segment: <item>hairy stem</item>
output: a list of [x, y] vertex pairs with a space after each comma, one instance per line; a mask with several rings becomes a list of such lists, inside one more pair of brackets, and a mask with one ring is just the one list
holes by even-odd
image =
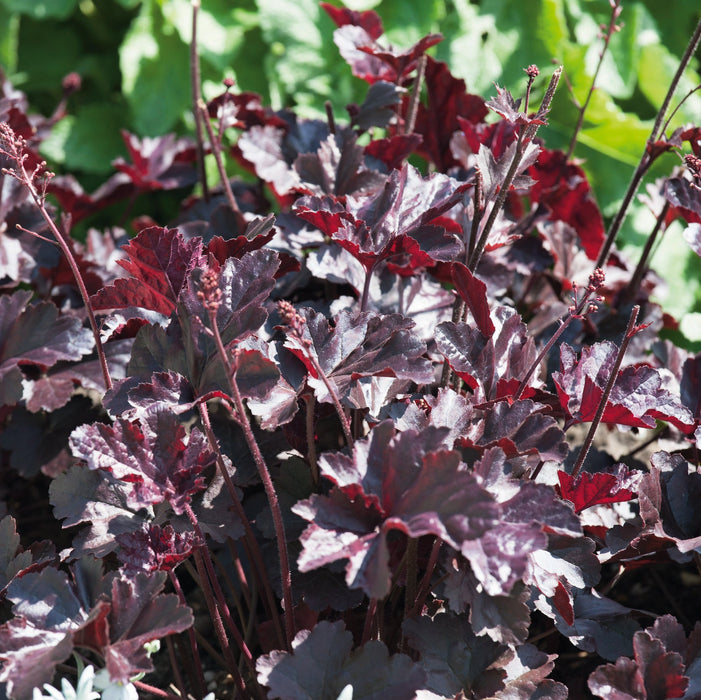
[[[3, 170], [9, 175], [14, 177], [25, 186], [40, 212], [42, 217], [50, 229], [68, 264], [84, 304], [94, 339], [97, 353], [106, 389], [110, 390], [113, 386], [105, 353], [95, 315], [91, 305], [89, 295], [71, 247], [70, 240], [58, 227], [48, 212], [45, 205], [45, 191], [39, 192], [35, 184], [37, 173], [31, 174], [27, 172], [25, 163], [26, 157], [24, 152], [25, 144], [23, 139], [17, 136], [7, 123], [3, 121], [0, 136], [0, 151], [16, 163], [16, 171]], [[45, 179], [44, 187], [48, 184]]]
[[209, 117], [206, 105], [203, 100], [198, 100], [198, 108], [207, 131], [211, 147], [215, 160], [219, 174], [221, 183], [225, 193], [227, 201], [232, 211], [238, 214], [242, 214], [237, 203], [228, 177], [224, 167], [221, 149], [221, 144], [215, 136]]
[[518, 400], [528, 385], [530, 379], [562, 334], [575, 318], [580, 318], [588, 305], [592, 303], [592, 296], [597, 288], [592, 287], [590, 282], [590, 287], [588, 287], [583, 296], [574, 309], [571, 308], [567, 318], [563, 321], [550, 339], [542, 349], [524, 377], [513, 396], [514, 401]]
[[581, 470], [589, 450], [593, 442], [596, 431], [600, 423], [606, 408], [607, 403], [616, 380], [626, 351], [629, 343], [635, 332], [635, 326], [640, 308], [639, 306], [634, 306], [627, 326], [625, 334], [615, 360], [610, 376], [608, 380], [594, 418], [578, 456], [572, 472], [572, 477], [576, 478]]
[[309, 461], [312, 480], [315, 487], [319, 487], [320, 479], [315, 440], [314, 419], [315, 407], [316, 403], [314, 394], [305, 397], [306, 408], [305, 421], [307, 444], [307, 453]]
[[663, 226], [668, 212], [671, 206], [668, 200], [666, 201], [660, 214], [657, 218], [652, 231], [648, 237], [639, 261], [629, 284], [623, 291], [622, 302], [627, 303], [633, 301], [636, 297], [644, 276], [648, 268], [648, 263], [652, 249]]
[[[197, 645], [194, 629], [191, 625], [187, 631], [190, 648], [193, 660], [195, 681], [200, 700], [206, 693], [206, 686], [201, 659]], [[181, 605], [187, 605], [186, 600], [178, 579], [173, 570], [169, 570], [169, 578], [174, 590], [180, 601]]]
[[418, 540], [410, 536], [407, 542], [406, 558], [406, 584], [404, 614], [405, 619], [408, 619], [414, 606], [417, 597], [418, 551]]
[[645, 150], [632, 177], [622, 203], [611, 223], [597, 260], [596, 267], [603, 268], [606, 264], [612, 247], [626, 217], [629, 208], [643, 178], [654, 161], [656, 156], [650, 154], [650, 146], [659, 139], [661, 128], [667, 109], [683, 73], [696, 50], [701, 39], [701, 20], [700, 20], [690, 40], [657, 116]]
[[276, 535], [280, 566], [284, 608], [286, 637], [288, 650], [292, 650], [292, 642], [296, 634], [291, 589], [291, 574], [284, 523], [278, 499], [270, 473], [261, 452], [246, 414], [243, 400], [236, 381], [236, 362], [234, 362], [234, 371], [231, 381], [234, 402], [248, 447], [252, 454], [267, 497], [269, 506], [271, 510]]
[[431, 587], [431, 579], [435, 570], [442, 543], [441, 537], [436, 537], [433, 543], [426, 570], [424, 574], [418, 589], [418, 593], [408, 617], [413, 617], [418, 616], [422, 609]]
[[427, 56], [423, 53], [418, 61], [415, 79], [412, 91], [408, 105], [404, 128], [404, 132], [406, 135], [413, 133], [415, 126], [418, 110], [418, 106], [420, 101], [420, 96], [423, 84], [427, 62]]
[[[175, 681], [175, 683], [182, 698], [186, 697], [185, 687], [174, 646], [172, 635], [168, 635], [165, 639], [170, 665]], [[200, 698], [204, 697], [201, 693]]]
[[[211, 587], [221, 619], [225, 623], [239, 648], [254, 679], [256, 674], [255, 665], [252, 654], [245, 643], [241, 634], [234, 622], [223, 594], [208, 548], [203, 543], [195, 552], [195, 559], [203, 588]], [[198, 537], [204, 542], [204, 537], [196, 517], [190, 506], [186, 504], [185, 511]], [[205, 572], [201, 571], [198, 563], [200, 559], [204, 566]], [[202, 576], [206, 571], [206, 577]]]
[[207, 548], [203, 545], [195, 551], [194, 558], [202, 590], [203, 591], [212, 623], [221, 648], [225, 657], [227, 668], [232, 675], [239, 691], [245, 696], [246, 688], [242, 677], [239, 671], [225, 631], [220, 612], [217, 606], [211, 586], [208, 582], [204, 564], [204, 559], [202, 550]]
[[[490, 233], [498, 216], [506, 201], [510, 187], [517, 173], [527, 145], [536, 135], [539, 125], [531, 123], [524, 127], [520, 132], [513, 158], [504, 180], [501, 184], [499, 192], [467, 266], [471, 273], [475, 273], [488, 239]], [[538, 113], [544, 115], [548, 110], [554, 96], [562, 71], [562, 67], [558, 67], [554, 72]]]
[[372, 639], [373, 630], [378, 604], [377, 598], [371, 598], [369, 601], [362, 636], [361, 645], [363, 645]]
[[217, 457], [217, 466], [223, 478], [237, 515], [243, 525], [245, 533], [244, 544], [245, 549], [264, 594], [263, 600], [277, 636], [280, 645], [284, 646], [285, 640], [278, 612], [278, 606], [265, 567], [259, 546], [249, 520], [244, 511], [232, 480], [225, 465], [218, 442], [211, 426], [206, 406], [200, 405], [200, 417], [205, 430], [210, 448], [214, 451]]

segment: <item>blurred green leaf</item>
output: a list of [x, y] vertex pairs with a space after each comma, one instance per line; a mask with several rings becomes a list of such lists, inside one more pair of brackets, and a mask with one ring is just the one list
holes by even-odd
[[27, 15], [40, 20], [52, 18], [55, 19], [66, 19], [76, 7], [78, 0], [0, 0], [0, 2], [5, 8], [14, 13]]
[[56, 124], [49, 138], [43, 142], [41, 150], [43, 156], [53, 162], [61, 165], [69, 171], [82, 171], [103, 175], [113, 172], [111, 162], [117, 155], [125, 152], [125, 146], [120, 134], [120, 129], [123, 123], [124, 105], [100, 103], [87, 105], [75, 115], [70, 115]]
[[146, 0], [142, 6], [140, 12], [131, 25], [120, 48], [120, 65], [122, 72], [122, 90], [131, 110], [135, 130], [141, 135], [156, 136], [172, 130], [182, 115], [191, 105], [191, 94], [189, 74], [189, 50], [172, 25], [165, 20], [158, 4], [152, 0]]
[[264, 64], [265, 73], [269, 84], [272, 107], [279, 108], [293, 105], [300, 116], [322, 116], [324, 102], [330, 99], [338, 110], [353, 99], [352, 79], [348, 68], [340, 57], [333, 41], [333, 23], [319, 7], [317, 0], [257, 0], [261, 28], [264, 39], [269, 48]]
[[8, 10], [4, 6], [0, 6], [0, 65], [7, 74], [16, 71], [17, 59], [17, 45], [19, 30], [19, 17], [14, 15]]

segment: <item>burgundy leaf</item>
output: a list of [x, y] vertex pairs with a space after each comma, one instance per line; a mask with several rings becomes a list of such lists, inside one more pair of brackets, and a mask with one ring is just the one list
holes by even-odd
[[133, 163], [128, 165], [121, 157], [112, 162], [115, 168], [128, 176], [139, 191], [148, 190], [171, 189], [193, 185], [197, 180], [197, 173], [192, 164], [196, 158], [195, 144], [190, 139], [177, 139], [173, 133], [158, 137], [139, 139], [134, 135], [122, 130], [122, 136]]
[[321, 2], [320, 5], [327, 13], [333, 21], [339, 27], [344, 26], [349, 24], [362, 27], [372, 39], [378, 39], [384, 32], [384, 30], [381, 19], [375, 11], [371, 10], [361, 11], [351, 10], [344, 7], [338, 8], [326, 2]]
[[257, 659], [258, 682], [270, 689], [268, 697], [286, 700], [305, 700], [309, 698], [337, 698], [347, 685], [352, 685], [354, 699], [390, 697], [397, 700], [414, 700], [418, 689], [424, 687], [426, 675], [419, 665], [403, 654], [389, 655], [387, 648], [381, 641], [372, 641], [351, 652], [353, 641], [351, 633], [345, 630], [342, 622], [320, 621], [311, 632], [303, 629], [293, 640], [293, 654], [278, 650]]
[[553, 417], [537, 411], [535, 403], [531, 400], [520, 400], [512, 403], [508, 401], [501, 400], [489, 407], [482, 418], [476, 414], [468, 431], [462, 438], [464, 446], [473, 446], [483, 451], [493, 447], [500, 447], [508, 458], [523, 455], [533, 454], [544, 460], [562, 461], [568, 452], [568, 446], [562, 431]]
[[185, 241], [177, 229], [153, 227], [144, 230], [123, 248], [130, 260], [120, 260], [119, 264], [129, 273], [130, 277], [117, 279], [113, 285], [99, 291], [91, 300], [95, 309], [118, 309], [134, 306], [149, 309], [169, 316], [174, 309], [189, 276], [193, 269], [203, 264], [201, 240]]
[[425, 179], [413, 166], [405, 165], [399, 170], [393, 171], [382, 190], [366, 196], [349, 195], [345, 201], [345, 206], [332, 197], [302, 197], [295, 204], [297, 215], [315, 225], [349, 251], [369, 270], [379, 262], [393, 256], [392, 265], [399, 269], [431, 265], [439, 260], [450, 261], [459, 250], [459, 243], [441, 226], [432, 225], [433, 221], [460, 201], [465, 190], [471, 187], [471, 183], [462, 183], [437, 172]]
[[366, 146], [365, 151], [366, 155], [376, 159], [385, 165], [388, 171], [399, 169], [404, 161], [416, 150], [421, 141], [421, 137], [416, 134], [407, 135], [403, 134], [399, 134], [391, 137], [373, 140]]
[[342, 400], [348, 400], [352, 386], [360, 379], [376, 376], [393, 377], [422, 384], [432, 382], [433, 372], [430, 362], [423, 357], [426, 347], [412, 332], [413, 322], [399, 314], [383, 316], [368, 312], [361, 313], [341, 312], [335, 318], [335, 327], [331, 327], [325, 316], [308, 309], [302, 309], [300, 313], [305, 320], [303, 341], [290, 334], [285, 344], [306, 366], [309, 374], [307, 380], [314, 390], [319, 401], [331, 402], [331, 397], [323, 380], [317, 373], [307, 354], [314, 356]]
[[122, 563], [125, 573], [131, 576], [138, 571], [169, 571], [175, 568], [181, 562], [189, 557], [195, 547], [201, 544], [194, 533], [189, 531], [182, 533], [175, 532], [170, 524], [163, 527], [151, 523], [136, 531], [119, 534], [114, 538], [119, 546], [118, 557]]
[[[240, 258], [228, 258], [217, 274], [217, 288], [221, 295], [216, 313], [217, 325], [225, 346], [237, 339], [242, 339], [259, 329], [268, 316], [264, 304], [275, 285], [275, 274], [279, 265], [279, 258], [276, 252], [268, 249], [261, 249], [246, 253]], [[204, 343], [202, 327], [210, 328], [209, 314], [203, 296], [208, 293], [203, 287], [205, 270], [198, 269], [190, 278], [189, 283], [181, 299], [187, 318], [187, 323], [191, 324], [193, 339], [196, 344]], [[215, 345], [210, 341], [213, 353]], [[199, 325], [195, 324], [195, 319], [199, 320]]]
[[305, 153], [298, 155], [293, 164], [294, 170], [298, 173], [300, 181], [299, 190], [307, 194], [320, 196], [328, 193], [340, 197], [350, 194], [360, 195], [377, 190], [384, 184], [385, 176], [364, 166], [364, 149], [356, 143], [357, 138], [353, 132], [343, 130], [329, 136], [322, 142], [315, 153]]
[[481, 334], [488, 338], [494, 334], [495, 327], [491, 319], [486, 285], [480, 280], [473, 276], [467, 267], [461, 263], [452, 263], [452, 278], [459, 296], [466, 304]]
[[574, 504], [577, 513], [587, 508], [600, 504], [606, 504], [629, 501], [636, 497], [635, 492], [629, 487], [636, 487], [636, 473], [628, 470], [625, 465], [619, 464], [614, 473], [607, 473], [603, 472], [591, 473], [583, 471], [574, 480], [568, 472], [558, 471], [558, 476], [562, 497]]
[[605, 235], [603, 219], [592, 194], [590, 185], [582, 168], [571, 162], [566, 162], [565, 155], [562, 151], [543, 149], [539, 154], [537, 162], [530, 168], [529, 173], [535, 182], [529, 193], [530, 201], [544, 204], [550, 212], [550, 220], [561, 221], [571, 226], [577, 233], [581, 246], [590, 260], [595, 260], [603, 244]]
[[[443, 322], [436, 328], [436, 341], [438, 349], [443, 353], [454, 371], [474, 390], [478, 389], [476, 399], [481, 401], [510, 396], [515, 389], [511, 385], [529, 370], [536, 358], [535, 344], [518, 314], [510, 307], [498, 306], [491, 315], [485, 315], [488, 311], [486, 299], [481, 299], [478, 286], [482, 283], [475, 279], [472, 283], [472, 301], [484, 330], [493, 330], [489, 335], [483, 334], [479, 329], [464, 323]], [[528, 385], [537, 385], [538, 381], [534, 375]]]
[[[648, 366], [627, 366], [619, 372], [602, 417], [604, 423], [620, 424], [646, 428], [655, 427], [656, 419], [667, 420], [684, 432], [689, 431], [694, 423], [691, 413], [672, 393], [665, 389], [659, 372]], [[583, 348], [580, 359], [568, 344], [561, 345], [561, 371], [552, 374], [561, 404], [573, 423], [593, 421], [619, 350], [610, 340]]]
[[[496, 84], [497, 96], [486, 102], [486, 106], [490, 108], [508, 121], [520, 125], [524, 125], [532, 123], [527, 114], [518, 111], [521, 102], [520, 98], [515, 100], [509, 91]], [[544, 122], [536, 120], [535, 124], [541, 124]]]
[[461, 693], [466, 697], [488, 697], [503, 687], [504, 671], [498, 667], [497, 661], [508, 648], [482, 636], [476, 636], [466, 616], [446, 612], [437, 614], [433, 619], [426, 616], [405, 620], [402, 629], [409, 645], [419, 653], [422, 667], [428, 674], [428, 681], [425, 687], [441, 696], [452, 697]]
[[207, 440], [196, 428], [187, 436], [184, 428], [172, 411], [156, 408], [140, 421], [131, 423], [120, 419], [112, 426], [97, 424], [81, 426], [74, 431], [70, 440], [74, 455], [87, 461], [89, 468], [109, 471], [115, 478], [124, 483], [131, 484], [132, 495], [144, 508], [167, 500], [176, 513], [182, 513], [192, 494], [204, 488], [204, 482], [199, 473], [214, 463], [215, 455], [206, 448]]
[[450, 167], [457, 164], [450, 150], [450, 145], [452, 134], [460, 129], [460, 118], [472, 123], [483, 122], [488, 110], [482, 98], [467, 92], [465, 81], [454, 77], [446, 64], [427, 55], [425, 78], [427, 97], [427, 105], [420, 104], [418, 109], [415, 132], [423, 137], [421, 150], [436, 166], [438, 172], [447, 172]]
[[389, 592], [390, 580], [386, 536], [390, 529], [399, 529], [412, 538], [433, 533], [457, 548], [481, 537], [493, 526], [500, 513], [497, 505], [461, 463], [458, 453], [441, 449], [445, 429], [428, 428], [420, 434], [410, 430], [396, 435], [391, 421], [385, 421], [375, 427], [368, 438], [355, 443], [352, 457], [340, 454], [322, 455], [319, 464], [322, 474], [337, 485], [328, 496], [314, 495], [294, 506], [293, 511], [311, 522], [302, 536], [303, 550], [298, 563], [301, 572], [341, 559], [349, 559], [345, 578], [351, 587], [362, 587], [370, 597], [382, 598]]
[[193, 625], [193, 617], [189, 608], [181, 605], [176, 594], [161, 594], [166, 578], [165, 571], [148, 574], [139, 572], [131, 577], [115, 577], [112, 582], [111, 593], [112, 604], [108, 619], [109, 643], [103, 652], [110, 678], [114, 682], [126, 683], [136, 674], [153, 670], [153, 666], [144, 644], [168, 635], [181, 632]]
[[29, 306], [32, 293], [28, 291], [18, 291], [13, 294], [0, 297], [0, 401], [5, 404], [17, 403], [22, 397], [22, 374], [18, 367], [22, 365], [31, 364], [47, 368], [62, 360], [78, 360], [84, 355], [92, 351], [94, 344], [90, 330], [84, 329], [78, 319], [68, 316], [60, 316], [57, 307], [51, 302], [42, 302]]

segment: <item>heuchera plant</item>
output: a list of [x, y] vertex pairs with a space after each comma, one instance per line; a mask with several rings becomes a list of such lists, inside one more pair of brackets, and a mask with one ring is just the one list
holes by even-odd
[[[598, 698], [701, 698], [701, 623], [648, 612], [620, 590], [642, 565], [701, 566], [701, 471], [701, 357], [657, 337], [675, 322], [650, 300], [656, 281], [646, 264], [655, 237], [675, 218], [685, 221], [688, 244], [701, 255], [701, 129], [691, 125], [668, 134], [665, 100], [625, 200], [607, 232], [583, 170], [574, 158], [579, 122], [568, 154], [547, 148], [548, 111], [563, 74], [559, 67], [545, 80], [536, 66], [527, 66], [522, 97], [501, 89], [486, 103], [425, 52], [442, 38], [430, 34], [407, 49], [388, 45], [379, 15], [323, 5], [335, 24], [340, 54], [368, 85], [366, 101], [322, 122], [272, 110], [228, 82], [221, 97], [194, 105], [200, 139], [124, 137], [131, 161], [115, 161], [116, 173], [90, 195], [71, 175], [53, 176], [37, 153], [52, 121], [28, 115], [25, 97], [4, 80], [0, 97], [1, 224], [0, 237], [0, 444], [7, 483], [0, 523], [1, 680], [6, 697], [21, 700], [90, 664], [114, 682], [154, 697], [322, 699], [496, 698], [500, 700], [583, 697], [585, 684]], [[170, 222], [140, 221], [134, 237], [118, 226], [77, 240], [71, 227], [106, 207], [154, 190], [183, 188], [201, 185]], [[615, 249], [616, 234], [650, 164], [670, 152], [680, 165], [654, 187], [657, 223], [637, 268]], [[668, 438], [646, 463], [615, 459], [606, 452], [611, 436], [632, 429]], [[47, 484], [51, 511], [32, 522], [21, 499]], [[253, 185], [227, 178], [224, 155], [237, 160], [260, 180]], [[203, 180], [202, 158], [213, 158], [223, 179], [215, 188]], [[613, 1], [601, 61], [622, 8]], [[701, 37], [700, 23], [679, 69], [686, 67]], [[148, 644], [162, 641], [155, 671]], [[609, 437], [591, 449], [602, 422]], [[572, 674], [573, 647], [584, 670]]]

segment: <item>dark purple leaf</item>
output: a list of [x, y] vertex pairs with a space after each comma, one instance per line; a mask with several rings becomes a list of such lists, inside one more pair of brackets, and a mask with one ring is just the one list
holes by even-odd
[[390, 530], [397, 529], [414, 538], [433, 533], [458, 549], [485, 535], [499, 517], [499, 508], [461, 463], [458, 453], [442, 449], [445, 429], [428, 428], [420, 434], [410, 430], [396, 435], [391, 421], [385, 421], [374, 428], [367, 439], [356, 441], [352, 457], [337, 453], [321, 455], [319, 464], [322, 474], [337, 485], [328, 496], [314, 495], [294, 506], [293, 511], [311, 522], [302, 536], [303, 550], [298, 563], [301, 572], [341, 559], [349, 559], [345, 579], [351, 587], [362, 587], [372, 598], [382, 598], [388, 593], [390, 582], [386, 536]]
[[127, 278], [118, 278], [113, 285], [99, 291], [91, 300], [95, 310], [125, 308], [133, 306], [153, 310], [168, 316], [174, 309], [192, 271], [203, 264], [201, 240], [185, 241], [177, 229], [151, 227], [144, 230], [123, 248], [130, 260], [120, 260], [119, 264], [131, 275]]
[[[656, 419], [667, 420], [683, 431], [687, 431], [695, 424], [691, 413], [671, 392], [665, 389], [659, 371], [645, 365], [624, 367], [619, 373], [602, 417], [602, 422], [648, 428], [656, 426]], [[614, 364], [619, 349], [611, 342], [605, 341], [582, 349], [581, 356], [577, 359], [575, 351], [564, 342], [561, 346], [561, 370], [552, 374], [561, 404], [571, 418], [571, 423], [593, 421]]]
[[190, 186], [197, 181], [197, 173], [192, 164], [196, 158], [195, 143], [188, 139], [176, 139], [175, 134], [168, 134], [160, 137], [139, 139], [134, 135], [122, 130], [122, 136], [133, 163], [129, 164], [120, 157], [112, 162], [115, 168], [128, 176], [138, 191], [168, 189]]
[[507, 649], [504, 645], [498, 644], [483, 636], [476, 636], [466, 616], [447, 612], [431, 618], [423, 617], [405, 620], [402, 629], [409, 645], [419, 653], [422, 668], [429, 674], [426, 688], [442, 696], [454, 697], [462, 691], [465, 697], [484, 698], [503, 688], [505, 673], [501, 668], [493, 668]]
[[51, 681], [54, 674], [56, 665], [68, 659], [73, 651], [73, 643], [70, 631], [38, 629], [21, 618], [0, 627], [0, 656], [3, 660], [3, 665], [0, 671], [0, 681], [6, 683], [5, 689], [8, 697], [18, 700], [31, 700], [33, 689]]
[[326, 2], [321, 2], [320, 6], [325, 10], [337, 27], [341, 27], [349, 24], [362, 27], [372, 39], [378, 39], [384, 32], [383, 24], [379, 15], [374, 10], [358, 11], [349, 9], [344, 7], [338, 8]]
[[97, 424], [81, 426], [74, 431], [71, 437], [71, 446], [75, 455], [85, 460], [89, 468], [109, 471], [117, 480], [131, 485], [132, 490], [131, 497], [135, 499], [145, 508], [167, 500], [176, 513], [181, 513], [190, 500], [192, 494], [204, 488], [204, 482], [199, 473], [214, 463], [215, 455], [206, 448], [207, 441], [203, 434], [196, 428], [187, 436], [184, 428], [172, 411], [156, 408], [140, 421], [131, 423], [120, 419], [112, 426]]
[[418, 689], [424, 687], [426, 675], [419, 665], [403, 654], [390, 656], [385, 645], [379, 641], [372, 641], [351, 652], [353, 641], [351, 633], [345, 630], [342, 622], [320, 621], [311, 632], [306, 629], [298, 633], [293, 643], [293, 654], [282, 651], [275, 651], [258, 659], [256, 666], [258, 673], [258, 682], [270, 689], [268, 697], [284, 700], [306, 700], [310, 698], [337, 698], [346, 685], [353, 685], [353, 700], [379, 700], [390, 697], [394, 700], [413, 700]]
[[495, 700], [566, 700], [568, 696], [567, 687], [560, 683], [555, 682], [546, 678], [554, 666], [555, 655], [549, 655], [539, 650], [531, 644], [524, 644], [517, 647], [515, 655], [503, 667], [507, 674], [504, 689], [494, 694]]
[[298, 173], [300, 180], [299, 190], [305, 194], [321, 196], [327, 194], [340, 197], [350, 194], [361, 195], [376, 191], [384, 184], [386, 177], [378, 172], [367, 168], [364, 164], [364, 149], [356, 143], [357, 138], [354, 133], [345, 130], [330, 135], [322, 142], [315, 153], [306, 153], [298, 155], [293, 164], [294, 170]]
[[190, 531], [181, 533], [175, 532], [170, 524], [164, 527], [151, 523], [144, 525], [142, 529], [116, 535], [115, 540], [119, 546], [118, 557], [122, 563], [124, 572], [130, 576], [139, 571], [151, 572], [159, 570], [166, 571], [172, 570], [181, 562], [189, 557], [195, 547], [201, 544], [194, 533]]
[[64, 520], [63, 527], [65, 528], [88, 522], [90, 527], [81, 530], [73, 542], [73, 555], [77, 557], [89, 554], [102, 557], [118, 548], [115, 537], [122, 533], [138, 531], [147, 522], [145, 514], [139, 512], [141, 502], [133, 497], [131, 484], [122, 483], [107, 473], [90, 471], [84, 467], [75, 465], [52, 480], [49, 491], [50, 500], [54, 508], [54, 516], [59, 520]]
[[[487, 401], [511, 395], [515, 390], [512, 385], [520, 380], [535, 362], [537, 353], [535, 345], [518, 313], [509, 307], [499, 306], [489, 315], [486, 299], [480, 303], [478, 288], [479, 280], [473, 280], [472, 285], [470, 308], [474, 307], [480, 319], [476, 322], [492, 333], [486, 335], [471, 324], [447, 322], [439, 324], [436, 330], [436, 344], [459, 376], [476, 392], [476, 401]], [[529, 387], [539, 384], [537, 377], [533, 376], [529, 381]]]
[[411, 72], [415, 69], [418, 60], [428, 49], [442, 40], [442, 34], [429, 34], [421, 39], [409, 49], [405, 51], [389, 46], [383, 47], [377, 42], [376, 37], [360, 25], [346, 23], [334, 31], [334, 40], [341, 55], [350, 66], [353, 74], [371, 84], [381, 81], [402, 85]]
[[559, 631], [570, 639], [573, 644], [584, 651], [595, 652], [605, 659], [615, 661], [618, 657], [633, 654], [632, 637], [641, 628], [634, 618], [632, 610], [593, 591], [573, 589], [574, 605], [574, 625], [568, 625], [558, 612], [549, 611], [538, 601], [536, 607], [553, 618]]
[[666, 180], [664, 191], [667, 200], [685, 219], [689, 223], [693, 225], [698, 223], [701, 216], [701, 192], [697, 185], [682, 177], [674, 177]]
[[[237, 339], [241, 339], [259, 329], [268, 316], [264, 304], [275, 285], [275, 274], [279, 265], [278, 254], [268, 249], [261, 249], [244, 254], [240, 259], [229, 258], [218, 272], [218, 288], [221, 294], [220, 304], [216, 313], [217, 325], [225, 346]], [[208, 311], [198, 293], [202, 291], [202, 270], [198, 270], [191, 278], [188, 286], [181, 299], [189, 322], [193, 327], [193, 331], [198, 332], [193, 322], [195, 316], [206, 327], [210, 327]], [[198, 333], [198, 339], [202, 340], [202, 333]]]
[[701, 352], [695, 356], [687, 358], [682, 367], [680, 382], [680, 393], [682, 402], [692, 413], [696, 421], [701, 421]]
[[161, 594], [167, 575], [163, 572], [148, 574], [140, 572], [131, 577], [115, 577], [112, 582], [111, 593], [111, 608], [108, 619], [109, 643], [103, 653], [110, 677], [113, 682], [128, 683], [131, 677], [139, 673], [154, 670], [144, 644], [168, 635], [181, 632], [193, 625], [193, 617], [189, 608], [181, 605], [176, 594]]
[[502, 400], [490, 405], [484, 412], [483, 418], [476, 414], [468, 431], [462, 438], [463, 445], [485, 450], [494, 447], [500, 447], [509, 459], [518, 455], [539, 455], [540, 459], [562, 462], [568, 451], [568, 446], [562, 431], [553, 417], [538, 411], [537, 406], [533, 401], [528, 399], [511, 402]]
[[459, 118], [474, 123], [482, 122], [488, 111], [482, 98], [467, 92], [465, 81], [454, 77], [446, 64], [428, 56], [425, 73], [425, 81], [427, 96], [427, 105], [420, 104], [418, 109], [415, 132], [423, 137], [421, 150], [436, 166], [438, 172], [445, 172], [456, 163], [450, 149], [450, 141], [453, 133], [460, 130]]
[[43, 302], [29, 306], [33, 294], [28, 291], [18, 291], [13, 294], [0, 297], [0, 383], [0, 402], [5, 405], [11, 405], [20, 401], [22, 397], [22, 381], [24, 376], [19, 367], [28, 364], [48, 368], [63, 360], [77, 360], [92, 351], [94, 344], [91, 332], [83, 327], [79, 319], [68, 316], [59, 316], [58, 308], [51, 302]]
[[304, 339], [309, 342], [309, 347], [290, 333], [285, 344], [306, 366], [309, 374], [307, 381], [314, 390], [318, 401], [331, 402], [331, 397], [325, 384], [308, 358], [308, 353], [315, 357], [341, 399], [347, 402], [353, 385], [364, 378], [379, 376], [392, 377], [421, 384], [433, 382], [433, 370], [430, 362], [423, 357], [427, 346], [412, 333], [413, 322], [399, 314], [383, 316], [368, 312], [354, 313], [343, 311], [335, 317], [335, 326], [331, 327], [324, 315], [305, 308], [299, 312], [304, 319]]
[[431, 265], [440, 260], [449, 261], [459, 252], [460, 247], [456, 239], [441, 226], [437, 226], [431, 223], [459, 202], [471, 183], [461, 183], [446, 175], [435, 173], [425, 179], [413, 166], [404, 164], [401, 169], [392, 171], [384, 187], [379, 191], [366, 196], [347, 196], [344, 205], [331, 197], [302, 197], [295, 204], [297, 215], [315, 225], [349, 251], [369, 270], [379, 262], [392, 256], [392, 266], [400, 269]]
[[401, 92], [396, 84], [383, 81], [379, 81], [370, 86], [363, 102], [360, 106], [348, 104], [347, 109], [351, 118], [351, 126], [362, 132], [375, 127], [386, 128], [396, 114], [396, 105], [401, 104]]
[[[600, 666], [591, 674], [588, 684], [593, 693], [602, 698], [616, 698], [637, 697], [652, 700], [663, 700], [683, 697], [690, 680], [684, 673], [684, 659], [680, 654], [666, 647], [665, 640], [658, 636], [662, 628], [676, 622], [670, 615], [657, 620], [654, 627], [644, 631], [637, 631], [633, 637], [634, 660], [618, 659], [615, 665], [609, 664]], [[681, 640], [682, 652], [686, 646], [683, 630], [681, 630]], [[673, 637], [677, 638], [679, 634], [675, 633]]]
[[[487, 201], [494, 200], [500, 190], [513, 161], [517, 146], [515, 142], [508, 146], [501, 156], [496, 156], [493, 150], [484, 144], [480, 145], [475, 159], [483, 179], [484, 195]], [[539, 146], [531, 142], [526, 146], [523, 158], [519, 163], [517, 170], [510, 187], [516, 189], [530, 190], [534, 182], [527, 171], [536, 161], [540, 152]]]

